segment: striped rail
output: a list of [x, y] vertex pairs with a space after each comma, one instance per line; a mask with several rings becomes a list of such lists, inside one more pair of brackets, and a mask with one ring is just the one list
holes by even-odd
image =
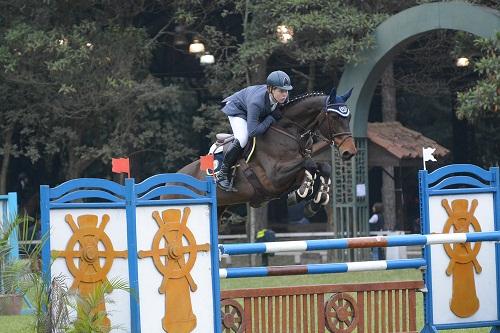
[[[443, 244], [488, 241], [500, 241], [500, 232], [483, 232], [423, 235], [384, 236], [376, 237], [364, 237], [345, 239], [335, 239], [300, 241], [276, 242], [245, 244], [230, 244], [218, 246], [223, 255], [269, 253], [293, 251], [306, 251], [335, 249], [358, 248], [386, 247], [397, 246]], [[427, 263], [423, 257], [418, 259], [407, 259], [355, 262], [280, 266], [258, 267], [240, 267], [219, 269], [219, 278], [232, 278], [255, 277], [312, 274], [339, 273], [358, 271], [368, 271], [419, 268], [425, 267]]]
[[264, 288], [221, 291], [221, 303], [223, 326], [223, 332], [240, 333], [275, 333], [294, 332], [309, 333], [340, 332], [373, 333], [416, 332], [416, 294], [424, 285], [422, 281], [400, 281], [396, 282], [303, 286], [277, 288]]
[[349, 238], [314, 240], [252, 243], [223, 244], [219, 245], [219, 250], [223, 256], [230, 255], [255, 254], [297, 251], [329, 250], [336, 249], [370, 248], [377, 247], [387, 247], [424, 245], [490, 241], [500, 241], [500, 231], [488, 232], [456, 233], [422, 235], [418, 234], [386, 236]]

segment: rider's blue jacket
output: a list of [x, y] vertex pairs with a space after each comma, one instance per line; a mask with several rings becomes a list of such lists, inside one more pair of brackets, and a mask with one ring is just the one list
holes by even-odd
[[223, 102], [224, 106], [221, 110], [228, 116], [233, 116], [242, 118], [247, 120], [248, 137], [253, 137], [263, 134], [276, 120], [271, 115], [271, 105], [266, 85], [255, 85], [243, 89], [224, 99]]

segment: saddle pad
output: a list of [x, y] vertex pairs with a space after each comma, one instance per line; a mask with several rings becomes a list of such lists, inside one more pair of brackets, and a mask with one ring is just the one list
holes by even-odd
[[[206, 170], [207, 175], [211, 176], [219, 171], [222, 164], [224, 153], [223, 155], [225, 145], [227, 144], [221, 145], [216, 142], [211, 146], [208, 153], [214, 155], [214, 164], [215, 170]], [[256, 139], [254, 136], [250, 142], [245, 146], [242, 156], [248, 164], [255, 150], [256, 144]], [[238, 165], [235, 166], [238, 167]]]

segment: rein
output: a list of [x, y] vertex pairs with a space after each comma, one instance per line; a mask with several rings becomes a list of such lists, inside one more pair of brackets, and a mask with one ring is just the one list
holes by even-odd
[[[271, 129], [288, 137], [292, 139], [298, 143], [301, 155], [307, 158], [311, 157], [313, 141], [312, 140], [312, 136], [315, 135], [311, 130], [308, 130], [302, 134], [301, 133], [298, 137], [291, 134], [285, 130], [281, 128], [274, 125], [271, 125], [270, 129]], [[302, 139], [307, 136], [309, 136], [309, 138], [303, 144]]]

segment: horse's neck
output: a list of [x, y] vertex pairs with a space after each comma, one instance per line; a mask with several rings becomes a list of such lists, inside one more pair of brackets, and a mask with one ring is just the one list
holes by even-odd
[[315, 124], [317, 118], [323, 109], [325, 96], [315, 96], [313, 97], [309, 97], [283, 110], [284, 117], [283, 126], [286, 128], [290, 128], [295, 127], [303, 131], [307, 130], [311, 130]]

